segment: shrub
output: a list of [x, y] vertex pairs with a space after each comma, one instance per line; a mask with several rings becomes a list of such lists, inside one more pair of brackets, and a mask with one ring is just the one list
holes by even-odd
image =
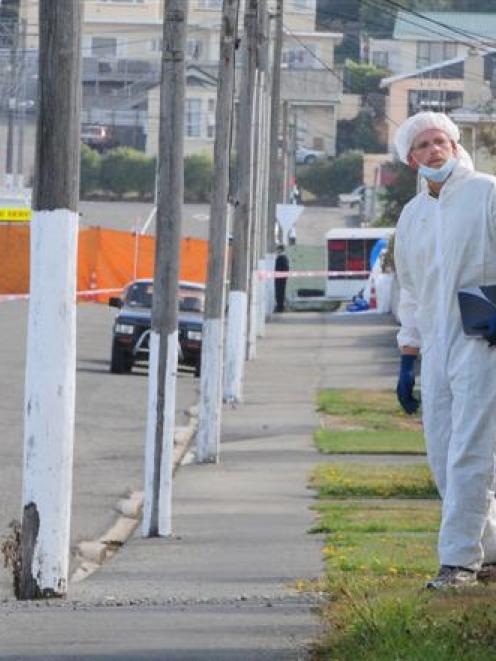
[[314, 194], [319, 202], [323, 204], [336, 205], [339, 194], [349, 192], [361, 184], [363, 180], [363, 153], [356, 151], [349, 151], [330, 161], [321, 161], [301, 169], [298, 175], [298, 180], [301, 187]]
[[193, 154], [185, 157], [184, 162], [184, 198], [186, 202], [209, 202], [211, 193], [213, 168], [212, 158], [207, 154]]
[[101, 157], [99, 153], [82, 143], [81, 147], [80, 166], [80, 195], [83, 196], [99, 188], [100, 184]]
[[103, 189], [113, 193], [120, 199], [126, 193], [133, 192], [137, 192], [141, 193], [153, 191], [154, 182], [153, 168], [147, 165], [147, 161], [152, 161], [152, 159], [146, 157], [143, 153], [128, 147], [121, 147], [109, 151], [102, 157], [101, 176], [101, 185]]

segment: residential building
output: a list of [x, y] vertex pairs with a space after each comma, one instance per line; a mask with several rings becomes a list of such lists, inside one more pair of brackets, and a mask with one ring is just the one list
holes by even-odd
[[488, 49], [488, 53], [471, 49], [464, 58], [459, 57], [437, 64], [422, 68], [412, 73], [389, 77], [382, 80], [381, 86], [387, 88], [389, 93], [386, 104], [386, 111], [388, 122], [388, 144], [392, 152], [396, 128], [408, 117], [422, 110], [442, 111], [451, 114], [455, 111], [467, 106], [486, 104], [493, 98], [496, 87], [496, 49]]
[[[156, 153], [158, 122], [158, 83], [160, 79], [163, 21], [163, 0], [85, 0], [82, 41], [83, 61], [83, 123], [111, 126], [115, 141]], [[341, 92], [339, 79], [331, 72], [334, 62], [334, 47], [342, 38], [340, 34], [315, 32], [316, 0], [285, 0], [282, 96], [297, 114], [300, 144], [334, 153], [337, 112]], [[213, 148], [217, 73], [222, 0], [190, 0], [188, 20], [187, 51], [187, 78], [185, 132], [186, 153]], [[21, 15], [27, 22], [27, 48], [36, 64], [38, 24], [38, 0], [20, 0]], [[26, 166], [33, 161], [31, 154], [25, 154]], [[269, 0], [269, 6], [274, 9], [276, 0]], [[34, 111], [28, 119], [34, 124]], [[245, 0], [241, 0], [241, 18]], [[31, 77], [36, 80], [36, 70]]]
[[422, 15], [400, 10], [396, 20], [392, 39], [378, 39], [370, 38], [363, 49], [363, 57], [369, 63], [389, 69], [394, 76], [409, 73], [456, 58], [465, 58], [470, 47], [487, 47], [494, 43], [496, 32], [496, 13], [462, 12], [422, 12]]

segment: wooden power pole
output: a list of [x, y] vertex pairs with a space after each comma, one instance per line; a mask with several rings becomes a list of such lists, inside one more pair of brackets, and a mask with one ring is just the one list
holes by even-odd
[[234, 64], [237, 30], [239, 0], [224, 0], [223, 5], [222, 29], [220, 40], [220, 56], [217, 91], [216, 120], [216, 129], [214, 151], [214, 167], [212, 200], [210, 214], [209, 239], [208, 274], [206, 293], [205, 318], [203, 328], [199, 427], [197, 435], [197, 462], [217, 462], [219, 457], [220, 434], [221, 430], [223, 361], [225, 286], [227, 229], [227, 203], [229, 183], [229, 167], [235, 69]]
[[149, 537], [171, 535], [172, 470], [178, 349], [177, 311], [179, 270], [179, 259], [184, 183], [184, 136], [185, 50], [188, 0], [169, 0], [165, 3], [164, 15], [158, 168], [158, 193], [154, 287], [151, 329], [149, 344], [149, 389], [145, 460], [145, 492], [143, 522], [143, 535]]
[[244, 56], [239, 98], [239, 109], [237, 127], [237, 179], [238, 183], [237, 200], [234, 216], [233, 239], [231, 262], [231, 269], [225, 362], [224, 399], [229, 402], [240, 402], [246, 349], [248, 289], [248, 255], [252, 199], [251, 194], [253, 155], [252, 127], [253, 119], [254, 87], [256, 63], [258, 0], [246, 0], [244, 19], [243, 50]]
[[256, 73], [254, 120], [253, 151], [252, 213], [250, 237], [250, 262], [249, 267], [250, 281], [248, 317], [247, 359], [252, 361], [256, 356], [256, 342], [258, 327], [258, 309], [259, 299], [261, 294], [258, 275], [260, 251], [260, 237], [262, 229], [265, 225], [262, 204], [267, 183], [264, 179], [266, 170], [265, 153], [264, 149], [265, 145], [262, 141], [264, 118], [264, 103], [265, 81], [267, 66], [267, 28], [268, 30], [266, 0], [259, 0], [258, 15]]
[[270, 176], [267, 233], [267, 250], [269, 254], [273, 254], [275, 250], [275, 242], [274, 233], [276, 222], [276, 207], [280, 190], [279, 179], [280, 174], [279, 161], [279, 135], [281, 91], [281, 68], [283, 33], [283, 22], [284, 0], [277, 0], [275, 19], [275, 38], [272, 69], [271, 127], [270, 128]]
[[26, 370], [24, 426], [23, 504], [21, 539], [21, 566], [17, 592], [20, 600], [66, 595], [68, 572], [75, 402], [76, 346], [76, 280], [79, 182], [81, 69], [80, 64], [81, 5], [80, 0], [66, 0], [62, 3], [51, 0], [39, 0], [39, 62], [38, 115], [33, 204], [34, 211], [31, 226], [30, 291]]

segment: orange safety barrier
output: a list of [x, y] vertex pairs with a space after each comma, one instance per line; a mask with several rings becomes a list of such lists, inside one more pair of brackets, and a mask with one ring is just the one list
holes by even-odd
[[[77, 291], [111, 289], [120, 289], [133, 279], [153, 277], [155, 254], [155, 240], [152, 236], [95, 227], [82, 228], [79, 233], [77, 281]], [[9, 225], [2, 225], [0, 229], [0, 294], [24, 294], [29, 292], [29, 227]], [[180, 279], [204, 283], [206, 279], [207, 269], [207, 241], [190, 237], [182, 239], [180, 249]], [[107, 302], [109, 294], [97, 293], [85, 297], [85, 299]]]

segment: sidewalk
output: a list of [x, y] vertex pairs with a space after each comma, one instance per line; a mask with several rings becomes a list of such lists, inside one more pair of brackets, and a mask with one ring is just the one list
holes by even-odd
[[202, 466], [191, 463], [181, 466], [175, 476], [173, 502], [173, 539], [143, 540], [138, 532], [113, 559], [81, 583], [70, 585], [68, 602], [37, 605], [9, 602], [0, 605], [0, 659], [133, 659], [202, 660], [303, 659], [306, 644], [319, 634], [319, 621], [314, 609], [320, 596], [295, 590], [298, 580], [318, 578], [323, 572], [320, 538], [306, 534], [312, 523], [312, 494], [305, 485], [313, 465], [326, 460], [313, 449], [312, 434], [319, 424], [314, 402], [317, 389], [325, 387], [391, 388], [398, 363], [391, 319], [372, 314], [354, 317], [316, 314], [280, 314], [267, 328], [267, 337], [259, 341], [257, 359], [246, 366], [245, 403], [225, 411], [220, 464]]

